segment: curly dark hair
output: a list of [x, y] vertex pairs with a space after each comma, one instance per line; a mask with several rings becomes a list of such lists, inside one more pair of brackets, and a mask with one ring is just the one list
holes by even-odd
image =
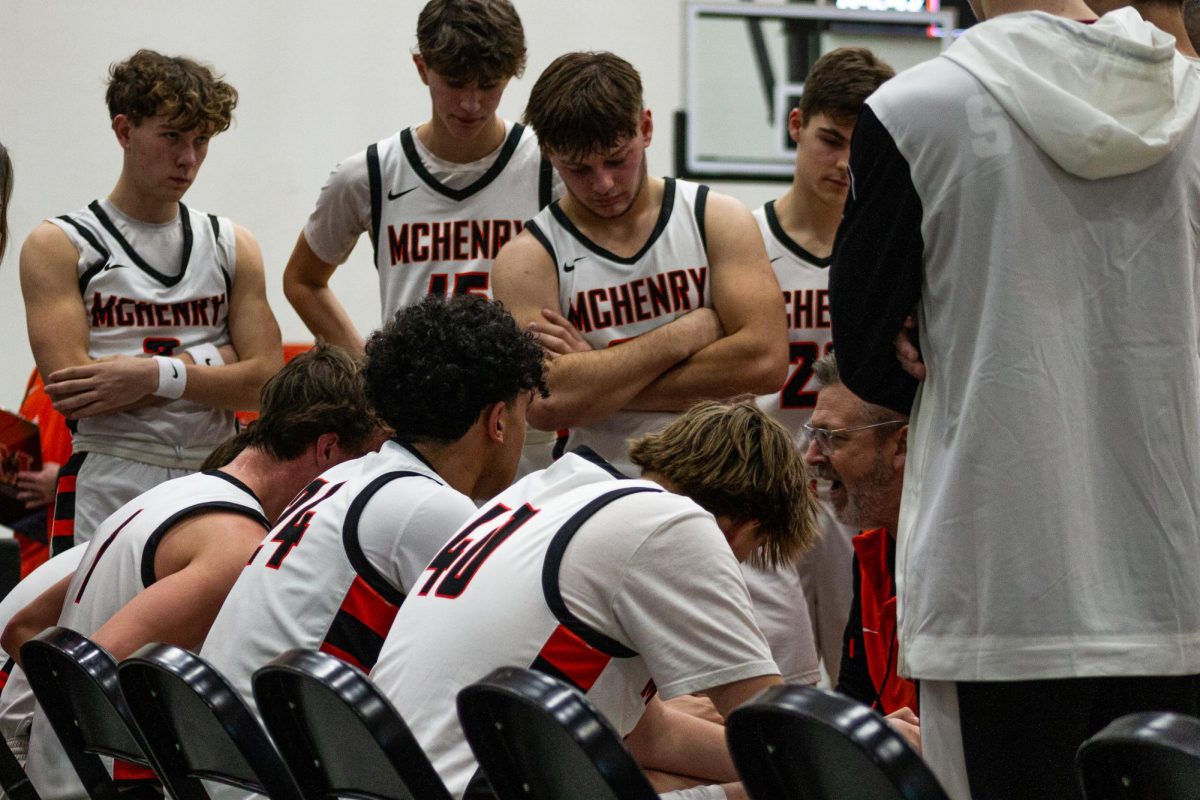
[[399, 310], [391, 321], [367, 340], [364, 372], [368, 395], [381, 419], [394, 430], [396, 439], [409, 442], [435, 441], [450, 442], [462, 437], [486, 408], [498, 402], [512, 403], [521, 392], [535, 390], [546, 396], [544, 352], [529, 332], [522, 331], [500, 302], [469, 294], [446, 300], [438, 296], [428, 296], [419, 303]]
[[212, 135], [228, 130], [239, 93], [208, 66], [185, 57], [170, 57], [149, 49], [141, 49], [126, 61], [110, 65], [106, 99], [111, 119], [122, 113], [137, 126], [146, 118], [165, 114], [173, 124], [184, 130], [200, 127]]
[[281, 460], [289, 460], [297, 457], [324, 433], [336, 433], [343, 449], [363, 449], [378, 432], [379, 422], [368, 402], [360, 364], [354, 357], [339, 347], [320, 342], [312, 349], [296, 356], [266, 382], [261, 392], [260, 416], [238, 435], [237, 441], [220, 445], [218, 455], [232, 459], [242, 448], [255, 447]]

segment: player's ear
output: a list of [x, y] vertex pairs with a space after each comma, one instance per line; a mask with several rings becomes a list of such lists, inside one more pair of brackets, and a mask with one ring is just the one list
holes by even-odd
[[414, 65], [415, 65], [422, 83], [428, 86], [429, 83], [427, 75], [428, 68], [424, 60], [423, 56], [418, 53], [412, 56]]
[[503, 443], [508, 432], [505, 414], [507, 406], [504, 402], [500, 401], [484, 409], [481, 415], [484, 421], [486, 435], [489, 440], [498, 444]]
[[800, 132], [803, 127], [802, 114], [798, 107], [793, 109], [789, 112], [787, 124], [788, 132], [791, 139], [794, 143], [799, 143], [799, 136]]
[[653, 122], [651, 110], [644, 107], [639, 124], [639, 129], [643, 142], [643, 147], [648, 147], [651, 143], [653, 132]]
[[315, 450], [317, 465], [323, 470], [327, 467], [332, 465], [339, 460], [339, 452], [338, 448], [339, 440], [338, 434], [333, 432], [329, 432], [320, 435], [316, 441]]
[[122, 148], [127, 147], [130, 139], [130, 134], [133, 124], [129, 117], [123, 114], [117, 114], [113, 119], [111, 125], [113, 131], [118, 141]]

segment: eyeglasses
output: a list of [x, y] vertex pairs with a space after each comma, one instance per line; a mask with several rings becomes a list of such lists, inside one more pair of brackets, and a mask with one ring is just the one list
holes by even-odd
[[852, 433], [885, 426], [906, 424], [906, 420], [892, 420], [884, 422], [846, 428], [831, 429], [815, 427], [806, 422], [802, 426], [810, 442], [815, 442], [819, 451], [826, 456], [831, 455], [834, 450], [837, 439]]

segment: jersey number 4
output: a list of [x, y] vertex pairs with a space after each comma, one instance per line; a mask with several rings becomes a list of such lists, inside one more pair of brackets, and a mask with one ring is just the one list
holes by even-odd
[[291, 503], [280, 517], [281, 522], [273, 529], [271, 538], [256, 549], [246, 565], [252, 564], [259, 553], [270, 542], [278, 545], [264, 565], [272, 569], [279, 569], [285, 559], [300, 542], [308, 528], [315, 513], [315, 507], [338, 491], [345, 483], [338, 483], [325, 490], [328, 482], [319, 478], [309, 484]]
[[[510, 510], [499, 503], [491, 508], [449, 542], [428, 565], [427, 571], [432, 573], [418, 592], [423, 597], [436, 588], [436, 597], [455, 598], [461, 595], [478, 570], [491, 554], [518, 529], [539, 512], [526, 503], [506, 517], [502, 516]], [[486, 525], [497, 520], [501, 523], [482, 536], [475, 536]]]

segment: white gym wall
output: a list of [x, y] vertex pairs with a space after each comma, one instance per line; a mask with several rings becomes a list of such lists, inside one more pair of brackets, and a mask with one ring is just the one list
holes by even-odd
[[[0, 406], [16, 408], [32, 366], [16, 270], [21, 241], [42, 218], [77, 209], [111, 190], [120, 169], [120, 152], [110, 132], [103, 97], [107, 67], [143, 46], [212, 63], [241, 93], [233, 129], [215, 139], [198, 180], [185, 199], [189, 205], [233, 218], [256, 234], [265, 257], [269, 298], [287, 341], [311, 338], [282, 295], [282, 269], [329, 169], [340, 159], [429, 114], [428, 96], [411, 63], [416, 18], [424, 0], [208, 0], [202, 3], [151, 0], [0, 0], [0, 140], [9, 148], [15, 164], [16, 184], [9, 217], [12, 240], [0, 269]], [[652, 174], [669, 175], [673, 169], [673, 113], [683, 105], [683, 0], [514, 0], [526, 28], [529, 56], [525, 77], [510, 84], [499, 111], [507, 118], [518, 118], [537, 74], [557, 55], [574, 49], [611, 50], [631, 61], [642, 72], [647, 106], [655, 113], [656, 133], [649, 155]], [[349, 261], [335, 275], [333, 286], [364, 334], [380, 323], [376, 280], [365, 236]], [[753, 207], [782, 192], [783, 184], [713, 184]]]

